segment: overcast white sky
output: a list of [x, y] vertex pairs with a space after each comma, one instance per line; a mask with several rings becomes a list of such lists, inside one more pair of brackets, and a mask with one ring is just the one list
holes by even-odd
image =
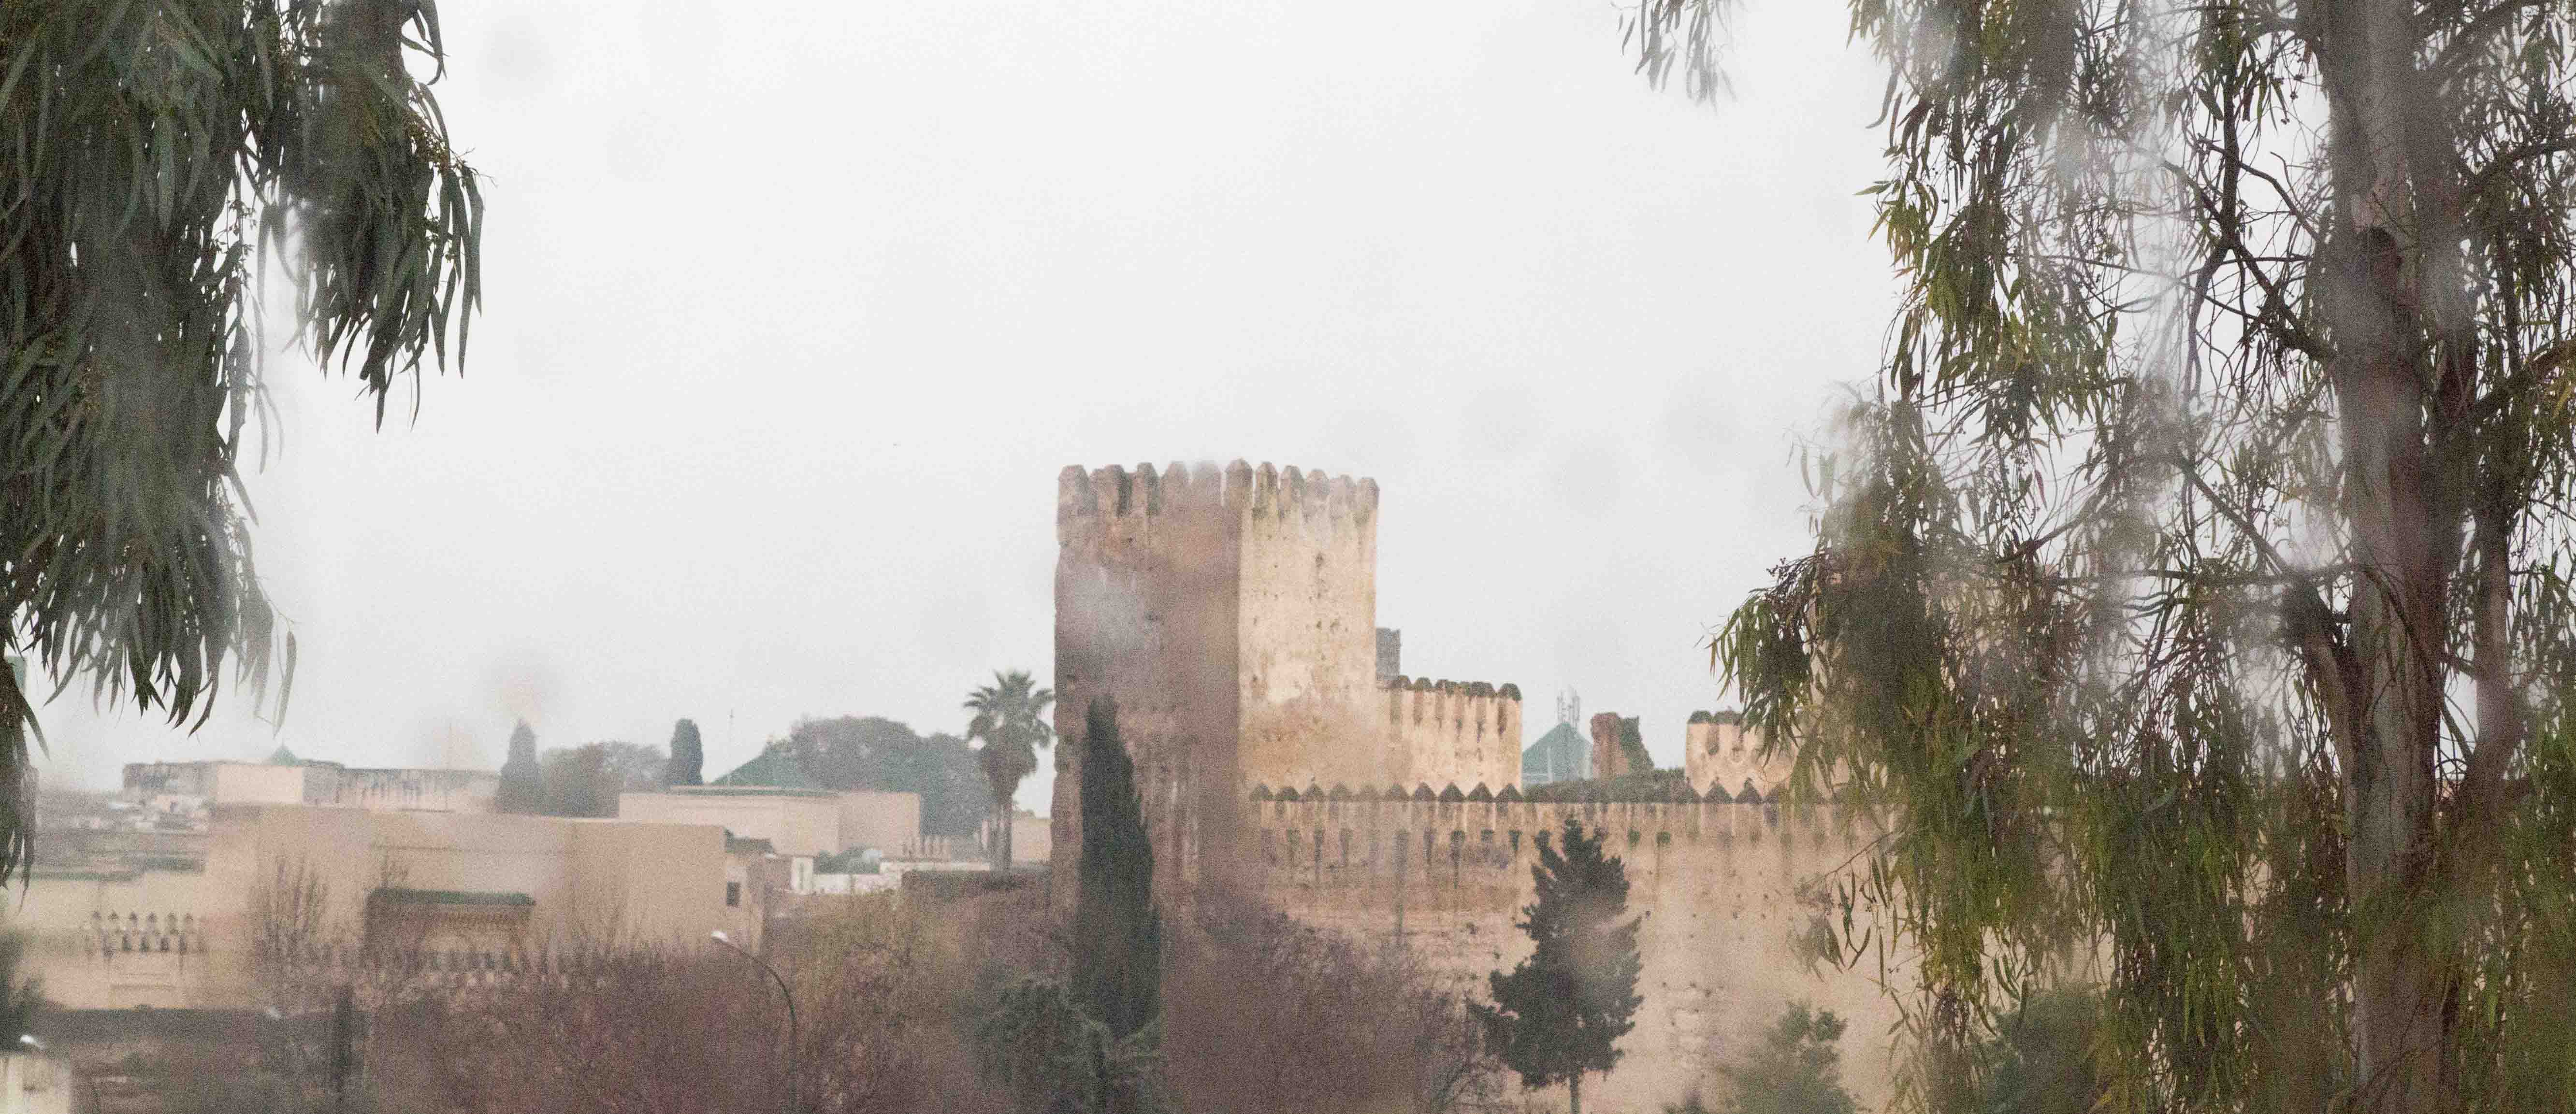
[[[1619, 9], [1593, 0], [1080, 0], [1046, 3], [443, 0], [452, 71], [439, 90], [456, 137], [488, 179], [487, 300], [465, 376], [429, 380], [417, 424], [374, 432], [351, 384], [290, 362], [272, 372], [287, 452], [253, 480], [263, 573], [304, 650], [289, 719], [275, 734], [236, 701], [195, 736], [69, 695], [48, 708], [48, 778], [110, 787], [125, 761], [297, 753], [361, 764], [497, 765], [514, 715], [526, 714], [547, 746], [611, 739], [663, 744], [678, 716], [702, 723], [713, 775], [806, 715], [877, 714], [956, 732], [962, 695], [1000, 666], [1050, 671], [1054, 480], [1061, 466], [1242, 458], [1376, 477], [1382, 488], [1378, 623], [1403, 629], [1408, 673], [1521, 685], [1536, 734], [1568, 685], [1591, 711], [1639, 714], [1658, 761], [1677, 764], [1682, 718], [1720, 702], [1701, 641], [1774, 560], [1804, 548], [1804, 496], [1792, 452], [1840, 389], [1873, 371], [1893, 286], [1860, 189], [1877, 175], [1877, 69], [1844, 43], [1842, 4], [1754, 0], [1735, 27], [1735, 100], [1708, 108], [1644, 86], [1620, 48]], [[1043, 811], [1044, 775], [1021, 793]]]

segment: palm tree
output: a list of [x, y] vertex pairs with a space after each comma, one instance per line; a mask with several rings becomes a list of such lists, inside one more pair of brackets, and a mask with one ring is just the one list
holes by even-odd
[[1046, 715], [1055, 698], [1051, 690], [1034, 687], [1032, 676], [1026, 671], [996, 671], [994, 684], [977, 688], [962, 706], [974, 714], [967, 729], [967, 739], [983, 741], [978, 757], [993, 796], [996, 833], [987, 843], [994, 851], [996, 869], [1008, 869], [1012, 862], [1012, 798], [1022, 780], [1037, 769], [1037, 750], [1051, 744], [1054, 736]]

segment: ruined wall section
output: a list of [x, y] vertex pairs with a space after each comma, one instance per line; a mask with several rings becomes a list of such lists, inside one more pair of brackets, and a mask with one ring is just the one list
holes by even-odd
[[1398, 677], [1381, 691], [1384, 703], [1383, 729], [1392, 740], [1391, 777], [1361, 784], [1372, 786], [1428, 784], [1438, 789], [1453, 783], [1468, 791], [1481, 784], [1491, 792], [1519, 783], [1523, 725], [1520, 690], [1515, 686]]
[[1486, 974], [1510, 968], [1527, 955], [1530, 942], [1512, 924], [1534, 896], [1531, 878], [1537, 833], [1555, 833], [1569, 815], [1607, 837], [1628, 868], [1631, 913], [1644, 913], [1642, 1006], [1619, 1068], [1585, 1087], [1607, 1109], [1657, 1109], [1701, 1088], [1713, 1099], [1724, 1091], [1714, 1066], [1750, 1048], [1787, 1003], [1806, 1000], [1847, 1018], [1844, 1079], [1866, 1109], [1885, 1109], [1889, 1097], [1896, 1007], [1880, 992], [1875, 954], [1850, 971], [1805, 960], [1797, 940], [1814, 938], [1828, 886], [1851, 871], [1878, 830], [1847, 812], [1731, 803], [1568, 803], [1415, 800], [1254, 801], [1247, 819], [1245, 858], [1265, 897], [1297, 919], [1374, 944], [1396, 940], [1481, 996]]
[[1242, 484], [1237, 660], [1241, 732], [1241, 779], [1229, 789], [1235, 798], [1252, 784], [1386, 785], [1397, 771], [1390, 740], [1379, 727], [1374, 572], [1379, 491], [1374, 481], [1266, 465], [1227, 473], [1229, 502]]
[[1057, 524], [1055, 689], [1056, 767], [1050, 829], [1058, 899], [1070, 903], [1080, 844], [1080, 765], [1087, 709], [1095, 697], [1115, 698], [1120, 732], [1135, 763], [1149, 831], [1154, 838], [1159, 886], [1185, 880], [1200, 867], [1198, 832], [1223, 829], [1239, 796], [1237, 670], [1242, 526], [1252, 488], [1249, 469], [1188, 468], [1176, 463], [1159, 472], [1148, 463], [1132, 473], [1115, 466], [1091, 472], [1072, 466], [1060, 473]]

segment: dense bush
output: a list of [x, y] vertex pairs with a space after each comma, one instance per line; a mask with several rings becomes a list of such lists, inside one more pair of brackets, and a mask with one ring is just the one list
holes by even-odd
[[1346, 1111], [1406, 1111], [1429, 1114], [1490, 1102], [1502, 1093], [1500, 1069], [1485, 1055], [1461, 988], [1443, 984], [1414, 954], [1392, 946], [1369, 946], [1341, 934], [1307, 926], [1249, 900], [1203, 896], [1179, 939], [1167, 984], [1165, 1054], [1172, 1090], [1185, 1109], [1333, 1114]]

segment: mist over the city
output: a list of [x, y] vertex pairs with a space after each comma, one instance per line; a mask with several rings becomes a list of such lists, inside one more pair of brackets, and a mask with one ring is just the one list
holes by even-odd
[[1792, 454], [1840, 386], [1869, 379], [1891, 287], [1858, 186], [1873, 170], [1875, 74], [1843, 41], [1840, 12], [1774, 3], [1744, 11], [1734, 99], [1704, 107], [1634, 77], [1609, 7], [1550, 2], [1387, 11], [1360, 6], [962, 7], [454, 4], [439, 9], [450, 50], [440, 103], [488, 198], [484, 296], [463, 375], [424, 375], [415, 419], [407, 388], [380, 435], [350, 386], [287, 352], [269, 372], [283, 452], [250, 477], [261, 575], [302, 650], [286, 720], [274, 729], [234, 701], [192, 736], [131, 712], [92, 713], [80, 687], [46, 708], [48, 779], [109, 787], [126, 761], [294, 752], [362, 765], [498, 765], [513, 721], [526, 717], [545, 745], [660, 741], [683, 715], [706, 726], [710, 762], [744, 760], [802, 716], [887, 715], [925, 731], [961, 728], [956, 695], [997, 667], [1048, 667], [1054, 472], [1070, 463], [1262, 460], [1376, 478], [1387, 493], [1379, 618], [1442, 668], [1647, 719], [1649, 748], [1678, 762], [1680, 718], [1723, 701], [1701, 643], [1798, 537], [1806, 498]]

